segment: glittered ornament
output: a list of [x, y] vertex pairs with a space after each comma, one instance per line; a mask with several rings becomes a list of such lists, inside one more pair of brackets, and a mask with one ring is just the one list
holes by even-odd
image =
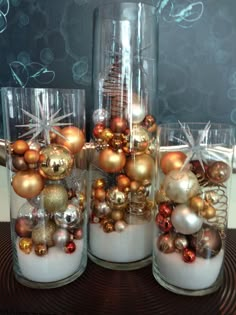
[[74, 126], [63, 127], [60, 134], [63, 136], [57, 136], [56, 142], [61, 145], [64, 146], [69, 149], [72, 154], [76, 154], [77, 153], [81, 150], [85, 143], [85, 136], [82, 130]]
[[50, 247], [54, 245], [53, 236], [56, 230], [56, 224], [52, 221], [51, 220], [44, 223], [40, 223], [33, 228], [32, 233], [32, 239], [34, 244], [45, 244]]
[[19, 242], [19, 246], [20, 250], [26, 254], [30, 254], [32, 250], [33, 245], [32, 240], [31, 238], [21, 238]]
[[46, 185], [41, 194], [42, 206], [49, 212], [64, 212], [67, 207], [68, 202], [68, 198], [67, 191], [63, 185], [55, 184]]
[[163, 189], [164, 189], [167, 196], [173, 201], [177, 203], [184, 203], [188, 201], [188, 200], [199, 193], [200, 189], [200, 187], [196, 175], [190, 171], [171, 170], [165, 177], [163, 185]]
[[75, 252], [76, 248], [76, 244], [72, 241], [68, 242], [64, 247], [64, 249], [65, 253], [69, 254], [73, 254], [71, 253]]
[[15, 226], [15, 230], [18, 236], [23, 237], [30, 237], [32, 232], [33, 226], [33, 222], [30, 218], [26, 217], [20, 217], [16, 219]]
[[133, 156], [127, 159], [127, 161], [125, 167], [125, 172], [128, 177], [132, 180], [137, 181], [143, 181], [146, 179], [151, 179], [153, 175], [154, 169], [154, 159], [148, 154], [140, 154], [142, 155]]
[[56, 144], [50, 144], [42, 149], [40, 152], [40, 156], [39, 171], [42, 176], [48, 179], [55, 180], [63, 179], [71, 173], [72, 168], [74, 160], [72, 155], [68, 149], [60, 145]]
[[185, 248], [183, 252], [183, 261], [186, 263], [193, 263], [195, 260], [196, 259], [196, 255], [194, 251], [188, 248]]
[[166, 254], [171, 253], [175, 251], [174, 241], [175, 239], [175, 235], [172, 233], [164, 233], [159, 236], [157, 242], [157, 247], [161, 252], [166, 253]]
[[12, 182], [12, 186], [15, 192], [20, 196], [27, 199], [32, 198], [38, 195], [42, 190], [44, 186], [44, 181], [42, 177], [37, 171], [33, 170], [27, 170], [23, 171], [18, 171], [14, 176]]
[[126, 161], [126, 157], [123, 151], [115, 151], [110, 148], [105, 148], [105, 149], [101, 151], [98, 158], [98, 162], [101, 169], [109, 173], [116, 173], [121, 171], [125, 165]]
[[176, 206], [171, 215], [171, 221], [176, 231], [176, 232], [188, 235], [191, 234], [198, 232], [201, 228], [203, 223], [203, 219], [199, 216], [189, 207], [185, 204], [181, 204], [177, 206]]
[[180, 170], [183, 165], [186, 158], [186, 154], [180, 151], [175, 151], [173, 152], [168, 152], [163, 154], [160, 160], [160, 165], [161, 169], [164, 174], [168, 174], [170, 171], [175, 170]]
[[48, 252], [48, 248], [46, 244], [36, 244], [34, 247], [34, 251], [36, 255], [41, 257], [46, 255]]
[[54, 214], [54, 218], [56, 225], [62, 228], [74, 228], [76, 227], [82, 222], [83, 218], [83, 214], [79, 207], [76, 207], [76, 206], [72, 204], [68, 204], [65, 210], [63, 211], [56, 211]]
[[160, 214], [164, 217], [170, 217], [171, 214], [173, 210], [173, 204], [169, 202], [163, 202], [158, 205], [158, 210]]
[[171, 221], [170, 218], [167, 218], [161, 215], [162, 214], [157, 214], [156, 218], [155, 220], [157, 225], [161, 231], [166, 232], [170, 231], [171, 230], [173, 226]]
[[12, 145], [13, 152], [16, 154], [23, 155], [26, 151], [27, 150], [29, 149], [29, 146], [27, 142], [23, 140], [19, 139], [20, 140], [16, 140]]
[[127, 225], [127, 223], [123, 220], [119, 220], [115, 222], [114, 227], [114, 228], [116, 232], [122, 232], [126, 229]]
[[209, 166], [207, 170], [207, 176], [209, 180], [213, 183], [220, 184], [226, 182], [229, 178], [231, 173], [231, 169], [229, 166], [229, 165], [222, 161], [216, 161]]
[[58, 228], [60, 229], [57, 229], [54, 233], [52, 237], [53, 237], [53, 241], [56, 246], [60, 247], [64, 247], [70, 240], [70, 234], [67, 230], [63, 228]]

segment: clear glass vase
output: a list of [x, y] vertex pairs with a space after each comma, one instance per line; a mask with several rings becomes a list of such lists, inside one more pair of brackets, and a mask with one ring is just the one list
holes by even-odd
[[155, 199], [158, 209], [155, 218], [155, 230], [153, 244], [153, 274], [158, 283], [169, 290], [179, 294], [190, 295], [204, 295], [216, 291], [220, 286], [223, 279], [227, 224], [234, 146], [234, 128], [223, 124], [207, 123], [180, 123], [164, 124], [158, 127], [158, 181]]
[[14, 275], [19, 282], [27, 286], [35, 288], [51, 288], [64, 285], [76, 279], [85, 270], [87, 261], [87, 239], [86, 235], [87, 217], [85, 209], [86, 201], [86, 171], [83, 167], [80, 157], [85, 141], [85, 95], [83, 90], [67, 90], [23, 88], [6, 88], [1, 89], [5, 121], [5, 134], [7, 154], [7, 165], [9, 177], [10, 205], [11, 232], [13, 252], [13, 261]]
[[91, 144], [93, 148], [89, 165], [89, 192], [88, 197], [89, 219], [89, 257], [98, 264], [111, 269], [134, 269], [139, 268], [151, 262], [154, 192], [152, 184], [154, 176], [156, 131], [155, 110], [157, 106], [157, 77], [158, 55], [158, 23], [155, 12], [155, 7], [140, 3], [115, 3], [100, 7], [95, 11], [94, 28], [93, 79], [94, 110], [92, 116], [93, 121]]

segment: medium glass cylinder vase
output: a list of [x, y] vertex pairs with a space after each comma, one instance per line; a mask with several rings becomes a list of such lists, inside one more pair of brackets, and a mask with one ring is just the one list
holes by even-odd
[[186, 295], [204, 295], [216, 291], [220, 286], [223, 278], [227, 223], [234, 145], [234, 128], [223, 124], [207, 123], [180, 123], [164, 124], [158, 127], [158, 187], [155, 197], [158, 208], [155, 218], [155, 229], [153, 245], [153, 275], [162, 286], [173, 292]]
[[9, 178], [11, 230], [13, 253], [13, 266], [16, 279], [24, 285], [35, 288], [52, 288], [64, 285], [76, 279], [85, 270], [87, 261], [87, 240], [86, 236], [87, 218], [85, 209], [86, 199], [86, 170], [83, 169], [80, 157], [85, 141], [85, 96], [83, 90], [65, 90], [22, 88], [2, 88], [2, 101], [5, 114], [5, 134], [7, 153], [7, 163]]
[[93, 147], [93, 153], [89, 164], [89, 193], [88, 197], [89, 219], [89, 257], [98, 264], [111, 269], [132, 269], [139, 268], [151, 262], [154, 194], [152, 183], [154, 178], [155, 152], [155, 139], [156, 123], [154, 110], [157, 106], [157, 75], [158, 53], [158, 24], [154, 7], [140, 3], [121, 3], [102, 6], [95, 11], [93, 67], [93, 92], [94, 98], [93, 125], [91, 143]]

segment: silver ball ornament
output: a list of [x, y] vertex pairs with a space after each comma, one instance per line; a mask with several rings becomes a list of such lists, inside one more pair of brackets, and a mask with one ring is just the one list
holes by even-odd
[[69, 229], [75, 228], [82, 222], [83, 218], [83, 214], [81, 210], [79, 208], [72, 204], [68, 204], [68, 205], [65, 211], [63, 212], [57, 212], [54, 214], [54, 218], [56, 225], [62, 228], [71, 228]]
[[57, 229], [53, 235], [53, 240], [55, 245], [59, 247], [64, 247], [70, 240], [70, 234], [66, 229], [60, 228], [58, 229]]

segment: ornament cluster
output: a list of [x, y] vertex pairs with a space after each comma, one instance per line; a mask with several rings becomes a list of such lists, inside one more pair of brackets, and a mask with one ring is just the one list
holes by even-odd
[[10, 148], [11, 156], [11, 167], [13, 172], [12, 183], [13, 189], [17, 195], [25, 199], [25, 203], [20, 207], [15, 223], [15, 231], [18, 238], [18, 247], [26, 254], [33, 252], [38, 256], [45, 256], [50, 252], [50, 248], [55, 246], [62, 250], [68, 254], [72, 254], [76, 249], [75, 240], [79, 240], [83, 238], [83, 233], [84, 213], [86, 201], [84, 191], [74, 173], [75, 169], [75, 155], [80, 152], [85, 142], [85, 137], [82, 130], [72, 125], [61, 128], [57, 126], [50, 126], [49, 135], [49, 144], [45, 139], [33, 138], [27, 140], [19, 139], [12, 143]]
[[155, 220], [159, 233], [156, 246], [161, 252], [166, 253], [179, 252], [184, 262], [189, 263], [193, 263], [198, 256], [207, 259], [215, 256], [221, 251], [226, 220], [227, 206], [226, 187], [225, 185], [230, 176], [231, 170], [228, 164], [223, 161], [217, 160], [212, 160], [206, 161], [191, 159], [186, 164], [187, 154], [181, 151], [170, 151], [168, 152], [163, 152], [159, 158], [161, 183], [160, 188], [156, 193], [155, 200], [158, 206], [158, 211]]

